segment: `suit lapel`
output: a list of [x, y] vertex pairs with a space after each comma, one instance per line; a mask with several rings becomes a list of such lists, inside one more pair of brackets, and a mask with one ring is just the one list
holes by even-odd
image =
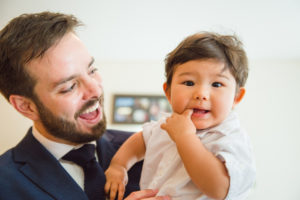
[[110, 143], [104, 134], [97, 142], [97, 149], [96, 147], [99, 163], [103, 169], [105, 171], [108, 167], [112, 158], [115, 153], [117, 149], [113, 146], [111, 142]]
[[119, 131], [115, 130], [107, 129], [105, 133], [97, 142], [97, 152], [100, 164], [104, 170], [105, 171], [108, 167], [112, 158], [116, 152], [119, 148], [124, 142], [132, 133], [131, 132]]
[[39, 187], [46, 192], [55, 199], [73, 200], [76, 199], [88, 199], [84, 192], [64, 169], [58, 161], [32, 136], [31, 130], [29, 130], [27, 134], [23, 140], [18, 144], [14, 150], [14, 158], [16, 162], [21, 162], [23, 165], [19, 169], [24, 175]]

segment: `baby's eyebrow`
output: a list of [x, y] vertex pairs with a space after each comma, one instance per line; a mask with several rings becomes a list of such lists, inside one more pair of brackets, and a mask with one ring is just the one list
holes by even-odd
[[183, 76], [195, 74], [191, 72], [183, 72], [178, 75], [179, 76]]
[[221, 74], [217, 74], [218, 77], [224, 78], [229, 80], [229, 77], [225, 75], [220, 73]]

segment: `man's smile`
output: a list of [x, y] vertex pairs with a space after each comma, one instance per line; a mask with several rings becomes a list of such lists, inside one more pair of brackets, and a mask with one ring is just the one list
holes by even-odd
[[99, 101], [98, 100], [95, 104], [87, 108], [81, 112], [80, 113], [78, 116], [82, 121], [83, 119], [86, 123], [90, 124], [94, 124], [98, 123], [101, 119], [102, 117], [101, 113], [101, 109]]

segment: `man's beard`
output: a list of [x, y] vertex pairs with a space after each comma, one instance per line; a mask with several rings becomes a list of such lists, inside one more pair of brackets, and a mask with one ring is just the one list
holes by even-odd
[[[77, 129], [75, 123], [71, 122], [60, 117], [54, 115], [49, 109], [44, 106], [38, 98], [35, 98], [34, 101], [38, 109], [40, 119], [43, 125], [48, 132], [50, 134], [58, 138], [74, 143], [85, 143], [93, 141], [98, 139], [102, 136], [106, 129], [106, 118], [103, 109], [103, 98], [101, 98], [100, 102], [102, 114], [102, 120], [96, 125], [91, 129], [91, 132], [84, 132]], [[99, 99], [95, 100], [92, 100], [88, 102], [82, 107], [81, 111], [92, 105], [94, 105]], [[75, 118], [78, 118], [79, 114], [77, 113]]]

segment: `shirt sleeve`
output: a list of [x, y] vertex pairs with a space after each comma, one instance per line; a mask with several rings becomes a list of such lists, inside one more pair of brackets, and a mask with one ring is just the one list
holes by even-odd
[[142, 126], [143, 130], [142, 133], [143, 131], [143, 137], [146, 147], [147, 145], [147, 144], [152, 134], [152, 131], [156, 129], [160, 129], [160, 125], [165, 122], [166, 118], [172, 114], [168, 113], [162, 113], [162, 117], [157, 121], [151, 121], [146, 123]]
[[156, 123], [157, 122], [152, 121], [150, 122], [148, 122], [143, 125], [143, 132], [142, 130], [143, 134], [143, 138], [146, 146], [147, 146], [149, 139], [150, 138], [152, 134], [152, 130], [154, 126]]
[[249, 192], [253, 186], [255, 179], [256, 172], [252, 150], [248, 136], [248, 135], [243, 132], [237, 132], [225, 136], [220, 138], [209, 145], [212, 151], [225, 165], [229, 175], [230, 179], [230, 183], [229, 190], [227, 195], [226, 200], [241, 200], [246, 198]]

